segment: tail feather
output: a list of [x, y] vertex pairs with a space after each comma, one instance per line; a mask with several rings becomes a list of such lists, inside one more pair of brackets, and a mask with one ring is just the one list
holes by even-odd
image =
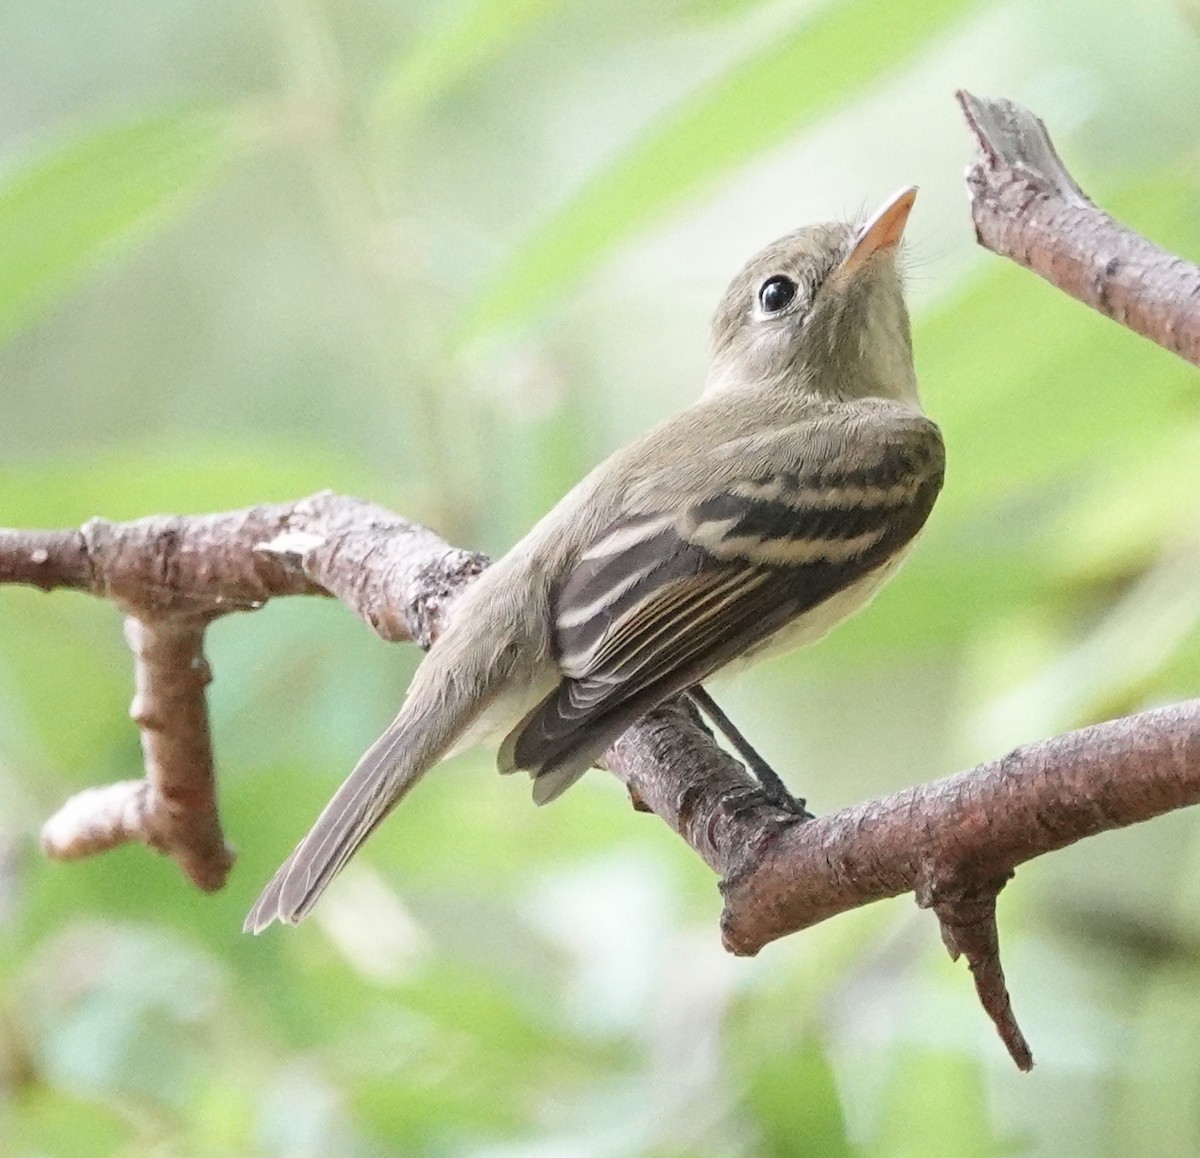
[[487, 703], [484, 697], [465, 704], [458, 710], [444, 699], [428, 710], [416, 709], [412, 695], [399, 715], [363, 757], [327, 805], [311, 829], [266, 886], [246, 918], [244, 931], [259, 933], [275, 920], [295, 924], [306, 916], [335, 877], [363, 843], [431, 766], [437, 763]]

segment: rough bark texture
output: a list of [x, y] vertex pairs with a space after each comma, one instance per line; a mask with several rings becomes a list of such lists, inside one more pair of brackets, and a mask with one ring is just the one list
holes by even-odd
[[1042, 122], [1025, 107], [1003, 98], [979, 98], [963, 90], [957, 96], [981, 151], [966, 176], [977, 240], [985, 247], [1032, 270], [1063, 291], [1194, 364], [1200, 365], [1200, 266], [1169, 253], [1098, 209], [1078, 186], [1061, 161]]
[[[910, 891], [937, 916], [949, 951], [967, 956], [982, 1001], [1019, 1066], [1031, 1065], [1030, 1053], [1012, 1016], [998, 954], [994, 899], [1017, 864], [1091, 834], [1143, 820], [1200, 799], [1200, 700], [1050, 739], [971, 770], [808, 822], [770, 806], [745, 768], [716, 745], [686, 698], [651, 712], [611, 747], [604, 760], [640, 807], [662, 817], [723, 879], [725, 944], [736, 954], [752, 954], [779, 937], [870, 901]], [[204, 626], [224, 612], [255, 609], [277, 595], [335, 594], [385, 638], [430, 644], [447, 620], [456, 593], [486, 565], [483, 557], [452, 548], [431, 531], [359, 500], [324, 494], [294, 503], [195, 518], [151, 519], [120, 525], [93, 521], [80, 532], [0, 532], [0, 578], [44, 588], [76, 587], [113, 599], [127, 615], [127, 636], [135, 657], [134, 719], [142, 730], [146, 778], [88, 790], [72, 798], [44, 827], [47, 852], [61, 859], [89, 855], [134, 839], [172, 857], [202, 889], [220, 888], [233, 862], [217, 819], [214, 772], [204, 695], [210, 677], [202, 652]]]
[[78, 531], [0, 531], [0, 582], [80, 589], [113, 601], [126, 615], [126, 637], [135, 658], [135, 694], [130, 713], [141, 732], [146, 776], [86, 791], [72, 798], [42, 828], [45, 851], [61, 860], [88, 856], [128, 841], [140, 841], [175, 860], [199, 888], [214, 890], [223, 886], [234, 860], [220, 827], [205, 691], [212, 677], [202, 649], [206, 625], [227, 612], [256, 610], [274, 596], [309, 594], [340, 596], [385, 640], [412, 640], [429, 647], [452, 595], [487, 564], [484, 557], [452, 548], [431, 531], [370, 504], [325, 493], [298, 502], [193, 518], [154, 517], [119, 525], [95, 518]]
[[[733, 953], [752, 954], [773, 940], [870, 901], [910, 891], [936, 916], [951, 956], [966, 956], [981, 1001], [1018, 1066], [1029, 1068], [1032, 1056], [1012, 1014], [999, 957], [995, 900], [1018, 864], [1096, 833], [1135, 823], [1200, 800], [1200, 699], [1035, 743], [976, 768], [810, 821], [772, 807], [746, 769], [718, 747], [686, 698], [648, 714], [614, 744], [603, 761], [628, 787], [635, 806], [662, 817], [722, 878], [724, 942]], [[219, 826], [205, 695], [210, 676], [203, 654], [204, 629], [221, 614], [256, 609], [275, 596], [336, 596], [385, 639], [433, 643], [460, 592], [487, 564], [482, 556], [453, 548], [431, 531], [369, 503], [325, 493], [293, 503], [193, 518], [153, 518], [120, 525], [94, 519], [78, 531], [0, 531], [0, 582], [84, 590], [113, 601], [126, 617], [126, 635], [135, 658], [134, 718], [142, 732], [146, 777], [81, 792], [48, 821], [42, 835], [47, 852], [61, 859], [88, 855], [136, 839], [173, 858], [202, 889], [220, 888], [233, 862]], [[1037, 118], [1010, 102], [981, 100], [959, 95], [983, 154], [967, 177], [980, 241], [1049, 277], [1055, 284], [1195, 362], [1200, 354], [1200, 275], [1195, 267], [1166, 255], [1093, 207], [1070, 178]]]

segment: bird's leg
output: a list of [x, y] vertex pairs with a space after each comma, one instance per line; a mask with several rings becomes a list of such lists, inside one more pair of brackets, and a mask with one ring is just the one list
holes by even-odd
[[768, 763], [758, 754], [724, 712], [701, 685], [694, 685], [687, 693], [698, 708], [727, 739], [756, 777], [768, 802], [782, 809], [806, 819], [812, 819], [806, 808], [806, 801], [792, 795], [780, 777]]

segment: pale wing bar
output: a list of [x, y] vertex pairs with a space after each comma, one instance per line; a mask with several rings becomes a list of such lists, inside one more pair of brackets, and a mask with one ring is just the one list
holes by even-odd
[[662, 512], [619, 520], [602, 533], [558, 595], [557, 641], [560, 665], [568, 677], [518, 728], [505, 746], [513, 765], [541, 774], [556, 772], [559, 792], [632, 720], [671, 694], [701, 681], [731, 658], [761, 642], [789, 621], [882, 564], [919, 531], [941, 486], [942, 469], [940, 442], [926, 438], [891, 442], [876, 463], [854, 470], [768, 476], [733, 485], [673, 518]]

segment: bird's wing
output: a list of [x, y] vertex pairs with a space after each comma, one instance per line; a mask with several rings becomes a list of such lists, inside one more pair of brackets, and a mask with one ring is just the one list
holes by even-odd
[[[886, 562], [919, 532], [941, 487], [944, 459], [940, 435], [931, 421], [907, 414], [874, 419], [866, 430], [823, 418], [780, 430], [749, 457], [718, 446], [706, 460], [689, 464], [690, 483], [677, 471], [664, 471], [585, 549], [555, 597], [555, 641], [562, 682], [509, 736], [500, 752], [501, 771], [528, 769], [535, 778], [535, 798], [542, 803], [564, 791], [638, 717], [671, 695], [702, 681], [724, 664], [764, 642], [781, 627]], [[708, 471], [712, 481], [698, 492], [693, 481]], [[730, 465], [742, 462], [753, 464], [747, 473]]]

